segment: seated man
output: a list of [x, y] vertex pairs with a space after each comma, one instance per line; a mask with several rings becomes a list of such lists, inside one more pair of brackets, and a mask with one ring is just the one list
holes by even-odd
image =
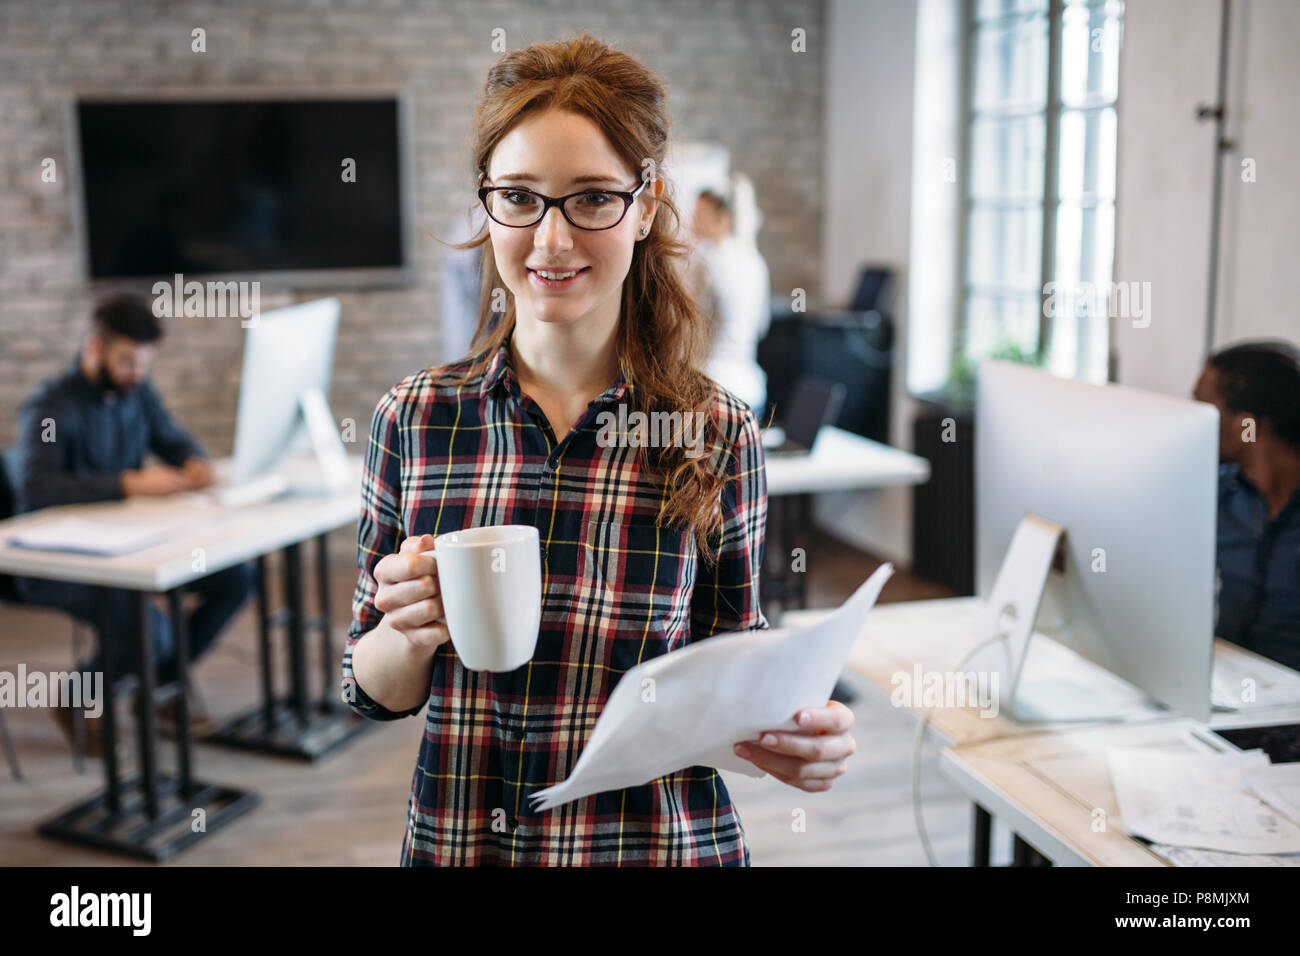
[[[206, 486], [213, 479], [202, 447], [172, 420], [146, 375], [162, 330], [147, 304], [134, 296], [115, 296], [98, 303], [84, 347], [63, 371], [40, 385], [20, 409], [19, 435], [22, 470], [16, 489], [16, 514], [54, 505], [124, 498], [129, 495], [162, 495]], [[202, 595], [203, 601], [188, 619], [190, 660], [197, 660], [249, 596], [256, 566], [246, 562], [187, 585], [187, 590]], [[139, 672], [138, 639], [131, 627], [131, 591], [112, 588], [108, 593], [113, 629], [99, 636], [99, 653], [110, 652], [114, 678]], [[16, 578], [18, 594], [29, 603], [57, 608], [98, 627], [91, 586], [32, 578]], [[151, 604], [150, 621], [160, 685], [177, 679], [172, 630], [168, 616]], [[88, 753], [99, 753], [98, 721], [88, 721]], [[211, 729], [211, 721], [191, 710], [193, 729], [200, 734]], [[71, 734], [71, 709], [55, 709], [55, 715], [66, 732]], [[147, 450], [169, 464], [141, 468]], [[93, 672], [101, 669], [98, 655], [82, 669]], [[171, 707], [160, 715], [169, 723]]]
[[1220, 409], [1220, 478], [1216, 550], [1220, 582], [1217, 598], [1216, 635], [1300, 671], [1300, 352], [1285, 343], [1258, 342], [1230, 346], [1211, 356], [1196, 386], [1193, 396]]

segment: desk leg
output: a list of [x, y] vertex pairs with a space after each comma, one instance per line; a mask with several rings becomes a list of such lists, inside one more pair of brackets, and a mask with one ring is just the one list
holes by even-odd
[[317, 566], [320, 613], [318, 620], [321, 641], [322, 695], [319, 706], [322, 713], [330, 713], [335, 710], [334, 702], [336, 695], [330, 691], [337, 683], [335, 668], [339, 663], [334, 659], [331, 639], [328, 541], [326, 533], [321, 533], [317, 538]]
[[[322, 613], [307, 618], [301, 542], [283, 548], [285, 606], [270, 612], [266, 584], [266, 561], [259, 558], [259, 626], [262, 651], [262, 703], [228, 721], [221, 730], [204, 741], [211, 745], [222, 745], [255, 752], [312, 760], [322, 757], [377, 726], [378, 722], [364, 719], [336, 704], [338, 659], [331, 645], [329, 571], [326, 533], [316, 535], [318, 563], [316, 582]], [[290, 692], [279, 698], [274, 697], [271, 665], [270, 630], [285, 624]], [[309, 630], [320, 626], [321, 673], [325, 684], [320, 698], [313, 695], [308, 682], [307, 649]]]
[[[104, 711], [106, 788], [40, 824], [37, 831], [44, 836], [154, 862], [163, 862], [256, 806], [259, 798], [253, 793], [194, 780], [191, 776], [187, 703], [188, 640], [179, 589], [167, 593], [171, 618], [177, 622], [178, 716], [180, 779], [160, 774], [157, 762], [158, 739], [155, 706], [156, 675], [150, 624], [150, 593], [132, 594], [130, 620], [139, 635], [141, 671], [138, 692], [140, 727], [139, 740], [141, 772], [119, 783], [116, 750], [118, 728], [115, 720], [112, 657], [107, 638], [114, 626], [106, 588], [94, 588], [105, 690]], [[193, 825], [197, 819], [204, 821], [200, 828]]]
[[782, 582], [781, 597], [783, 611], [794, 606], [794, 594], [797, 587], [795, 580], [796, 573], [792, 566], [792, 551], [795, 545], [793, 516], [794, 496], [782, 496], [779, 500], [780, 553], [778, 557], [780, 562]]
[[110, 814], [119, 813], [121, 805], [121, 794], [117, 761], [117, 746], [118, 734], [114, 703], [115, 698], [114, 687], [116, 676], [113, 671], [112, 660], [107, 637], [115, 625], [112, 619], [107, 588], [95, 587], [93, 592], [96, 612], [99, 656], [103, 672], [103, 716], [104, 726], [103, 755], [105, 770], [105, 804]]
[[310, 722], [310, 699], [306, 671], [306, 661], [304, 603], [300, 544], [294, 543], [284, 548], [286, 599], [289, 611], [287, 625], [292, 687], [291, 699], [300, 727], [306, 728]]
[[[810, 527], [812, 514], [811, 495], [801, 494], [793, 497], [789, 507], [793, 517], [789, 540], [791, 542], [787, 550], [798, 546], [801, 539], [806, 549], [808, 538], [807, 531]], [[807, 582], [808, 572], [805, 565], [805, 571], [792, 575], [794, 606], [800, 609], [807, 609]]]
[[1019, 867], [1031, 867], [1052, 866], [1051, 861], [1018, 835], [1013, 834], [1013, 865]]
[[1029, 844], [1024, 841], [1017, 835], [1013, 834], [1013, 866], [1020, 867], [1030, 866], [1032, 862], [1032, 849]]
[[991, 865], [990, 854], [992, 823], [992, 815], [977, 803], [973, 805], [972, 838], [972, 867], [987, 867]]
[[166, 594], [174, 636], [177, 677], [176, 717], [177, 753], [180, 793], [182, 798], [188, 800], [193, 794], [193, 785], [191, 773], [191, 734], [189, 716], [188, 687], [189, 671], [188, 624], [182, 602], [182, 588], [174, 588]]
[[139, 640], [139, 659], [140, 669], [138, 695], [139, 729], [139, 755], [144, 787], [145, 812], [151, 820], [158, 816], [158, 798], [157, 733], [155, 703], [156, 674], [151, 631], [151, 604], [149, 592], [141, 591], [132, 594], [132, 617]]
[[765, 606], [764, 613], [770, 618], [774, 617], [773, 602], [779, 605], [781, 614], [790, 608], [796, 585], [794, 579], [796, 574], [791, 567], [791, 496], [782, 495], [769, 498], [768, 515], [764, 561], [766, 568], [766, 589], [760, 592], [760, 599]]
[[256, 560], [257, 590], [257, 613], [260, 662], [261, 666], [262, 714], [266, 734], [271, 734], [275, 727], [272, 655], [270, 638], [271, 616], [269, 608], [267, 563], [265, 555], [259, 555]]

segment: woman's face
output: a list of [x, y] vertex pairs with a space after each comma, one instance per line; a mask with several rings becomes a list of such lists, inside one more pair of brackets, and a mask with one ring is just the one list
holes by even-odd
[[[630, 266], [634, 242], [641, 238], [639, 229], [650, 226], [656, 204], [651, 194], [658, 184], [647, 185], [616, 227], [597, 231], [578, 229], [565, 220], [559, 207], [551, 207], [538, 225], [518, 229], [489, 220], [490, 236], [498, 272], [515, 298], [517, 317], [522, 321], [585, 326], [595, 330], [614, 326], [618, 319], [623, 283]], [[632, 192], [640, 185], [639, 172], [629, 169], [613, 150], [600, 129], [588, 118], [569, 112], [550, 110], [525, 118], [496, 145], [489, 162], [487, 186], [517, 185], [554, 198], [593, 187]], [[561, 273], [577, 270], [579, 274], [560, 285], [546, 285], [536, 270]]]

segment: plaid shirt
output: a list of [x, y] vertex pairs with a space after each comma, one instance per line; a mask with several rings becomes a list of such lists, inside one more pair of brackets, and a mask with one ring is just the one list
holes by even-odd
[[383, 615], [374, 608], [374, 565], [409, 536], [487, 525], [524, 524], [538, 527], [543, 556], [543, 609], [534, 658], [516, 671], [496, 674], [466, 671], [448, 641], [434, 655], [425, 729], [414, 774], [401, 865], [749, 865], [750, 852], [738, 814], [716, 769], [695, 766], [626, 790], [602, 792], [537, 814], [530, 809], [529, 793], [563, 781], [574, 767], [616, 681], [636, 664], [720, 632], [769, 627], [759, 607], [758, 581], [767, 508], [764, 456], [757, 423], [749, 407], [716, 384], [712, 410], [723, 438], [729, 479], [721, 494], [724, 528], [719, 559], [711, 568], [699, 557], [691, 530], [654, 525], [665, 491], [664, 474], [642, 471], [633, 446], [599, 447], [597, 415], [617, 408], [631, 388], [622, 377], [591, 403], [577, 427], [558, 441], [538, 405], [523, 393], [511, 368], [509, 344], [503, 345], [482, 378], [462, 386], [449, 383], [450, 372], [464, 370], [464, 363], [415, 372], [384, 395], [374, 412], [364, 474], [358, 560], [360, 572], [343, 666], [344, 698], [363, 716], [386, 720], [418, 714], [424, 705], [399, 713], [380, 706], [356, 682], [350, 666], [353, 646]]

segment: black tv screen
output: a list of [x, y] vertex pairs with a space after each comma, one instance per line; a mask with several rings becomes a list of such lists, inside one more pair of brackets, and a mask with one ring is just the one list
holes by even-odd
[[175, 274], [290, 273], [344, 270], [377, 279], [376, 271], [396, 273], [406, 266], [402, 206], [400, 105], [396, 95], [379, 98], [131, 101], [81, 100], [75, 105], [79, 138], [87, 266], [90, 279], [171, 277]]

